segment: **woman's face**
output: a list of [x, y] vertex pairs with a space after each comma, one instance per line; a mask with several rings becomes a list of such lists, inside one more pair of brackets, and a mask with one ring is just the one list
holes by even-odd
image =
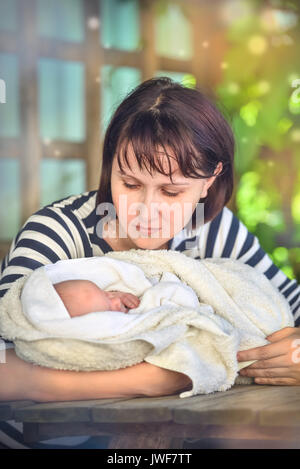
[[[122, 249], [166, 249], [168, 240], [172, 238], [187, 225], [201, 197], [206, 197], [208, 189], [213, 182], [216, 176], [206, 179], [185, 178], [182, 174], [175, 159], [170, 158], [173, 183], [169, 177], [157, 172], [151, 174], [143, 167], [141, 171], [135, 158], [131, 144], [128, 148], [128, 157], [131, 170], [123, 163], [123, 170], [126, 174], [122, 174], [116, 157], [113, 161], [111, 179], [111, 190], [113, 203], [115, 207], [118, 219], [116, 225], [117, 230], [116, 236]], [[162, 158], [164, 171], [169, 172], [167, 157]], [[222, 170], [222, 165], [220, 161], [214, 175]]]

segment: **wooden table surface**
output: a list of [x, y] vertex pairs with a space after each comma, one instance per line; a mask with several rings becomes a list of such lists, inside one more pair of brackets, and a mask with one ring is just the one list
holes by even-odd
[[38, 403], [30, 401], [12, 401], [0, 402], [0, 420], [13, 420], [23, 422], [24, 439], [27, 443], [40, 441], [61, 436], [90, 435], [110, 435], [109, 449], [132, 448], [182, 448], [184, 439], [212, 438], [216, 441], [223, 439], [235, 441], [250, 440], [271, 441], [280, 448], [289, 444], [300, 449], [300, 386], [271, 386], [250, 384], [252, 385], [235, 385], [228, 391], [182, 398], [177, 395], [152, 398], [148, 397], [142, 398], [101, 399], [97, 400]]

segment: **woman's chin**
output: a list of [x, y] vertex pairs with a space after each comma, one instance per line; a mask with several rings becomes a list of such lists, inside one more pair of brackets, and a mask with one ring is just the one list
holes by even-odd
[[136, 247], [136, 249], [159, 250], [157, 249], [167, 249], [167, 242], [165, 239], [150, 237], [139, 237], [137, 238], [133, 238], [132, 241]]

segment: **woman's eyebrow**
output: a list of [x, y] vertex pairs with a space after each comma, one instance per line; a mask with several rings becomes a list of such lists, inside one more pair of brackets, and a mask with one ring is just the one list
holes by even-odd
[[[171, 186], [178, 185], [187, 186], [191, 184], [187, 183], [175, 182], [173, 183], [163, 183], [159, 185], [164, 186]], [[126, 174], [125, 172], [122, 172], [119, 170], [116, 171], [122, 176], [129, 177], [135, 180], [135, 181], [140, 182], [137, 178], [131, 175]]]

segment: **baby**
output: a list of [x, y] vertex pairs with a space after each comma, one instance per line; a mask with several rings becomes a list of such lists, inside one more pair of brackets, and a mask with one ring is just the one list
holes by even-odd
[[62, 300], [71, 317], [81, 316], [91, 312], [104, 311], [118, 311], [126, 313], [131, 309], [137, 308], [140, 302], [138, 297], [132, 294], [119, 291], [105, 291], [99, 288], [94, 282], [87, 280], [66, 280], [53, 285], [56, 291]]

